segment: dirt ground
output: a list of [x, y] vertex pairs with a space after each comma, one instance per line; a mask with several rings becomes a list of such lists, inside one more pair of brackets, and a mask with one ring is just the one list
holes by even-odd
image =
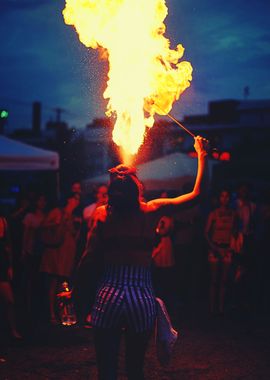
[[[183, 310], [179, 321], [176, 326], [180, 333], [170, 365], [166, 367], [161, 367], [156, 358], [154, 339], [151, 340], [145, 363], [145, 370], [146, 380], [234, 380], [238, 379], [253, 380], [270, 380], [270, 335], [269, 316], [261, 315], [252, 318], [244, 313], [240, 314], [232, 313], [222, 316], [210, 317], [201, 306], [196, 305], [191, 308], [187, 307]], [[60, 326], [52, 327], [40, 322], [28, 332], [22, 342], [14, 342], [2, 330], [0, 342], [0, 380], [38, 380], [53, 379], [62, 380], [97, 379], [97, 375], [92, 330], [86, 329], [81, 326], [69, 327]], [[119, 364], [119, 380], [126, 380], [124, 368], [123, 346]]]

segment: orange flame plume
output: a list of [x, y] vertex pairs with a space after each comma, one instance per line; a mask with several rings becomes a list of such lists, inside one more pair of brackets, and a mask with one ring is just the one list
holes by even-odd
[[108, 100], [106, 115], [110, 116], [114, 115], [116, 120], [113, 132], [113, 141], [122, 148], [126, 155], [134, 155], [143, 142], [146, 128], [154, 126], [154, 114], [166, 114], [170, 112], [173, 102], [178, 99], [183, 91], [189, 86], [192, 79], [192, 67], [190, 63], [185, 61], [179, 62], [183, 55], [184, 49], [180, 43], [175, 50], [170, 49], [170, 42], [164, 35], [166, 28], [163, 22], [167, 15], [168, 11], [165, 0], [66, 0], [66, 5], [63, 11], [65, 23], [69, 25], [73, 25], [78, 33], [80, 41], [85, 45], [94, 49], [101, 48], [106, 50], [109, 63], [109, 69], [107, 87], [104, 93], [104, 98]]

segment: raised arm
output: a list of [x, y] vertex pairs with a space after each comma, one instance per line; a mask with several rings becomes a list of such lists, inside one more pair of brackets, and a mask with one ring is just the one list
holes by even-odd
[[147, 212], [152, 212], [158, 209], [163, 206], [170, 205], [178, 205], [191, 200], [198, 196], [200, 193], [200, 188], [203, 175], [205, 167], [205, 162], [207, 153], [205, 149], [205, 145], [207, 140], [199, 136], [198, 135], [195, 139], [194, 147], [198, 155], [198, 163], [197, 174], [193, 190], [189, 193], [173, 198], [161, 198], [152, 200], [144, 204], [145, 210]]

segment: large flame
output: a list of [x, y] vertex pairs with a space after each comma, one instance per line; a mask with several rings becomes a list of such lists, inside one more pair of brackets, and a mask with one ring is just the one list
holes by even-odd
[[113, 132], [113, 139], [115, 143], [122, 147], [126, 154], [135, 154], [143, 142], [146, 128], [153, 126], [155, 113], [166, 114], [170, 112], [173, 103], [190, 84], [192, 77], [192, 68], [190, 63], [185, 61], [179, 62], [184, 52], [183, 46], [179, 44], [175, 50], [170, 49], [170, 42], [164, 35], [166, 27], [163, 22], [167, 15], [168, 11], [165, 0], [66, 0], [66, 6], [63, 13], [66, 24], [74, 25], [83, 44], [94, 49], [101, 48], [106, 50], [109, 63], [109, 69], [107, 87], [104, 93], [104, 98], [108, 100], [106, 116], [115, 115], [116, 120]]

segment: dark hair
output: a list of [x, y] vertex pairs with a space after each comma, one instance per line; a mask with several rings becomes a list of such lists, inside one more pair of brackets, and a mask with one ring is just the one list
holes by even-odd
[[109, 170], [110, 176], [110, 181], [108, 191], [108, 204], [113, 210], [122, 212], [134, 210], [138, 210], [140, 206], [140, 198], [142, 189], [142, 185], [138, 179], [136, 173], [136, 168], [128, 167], [121, 164]]
[[231, 191], [227, 188], [223, 188], [219, 190], [218, 194], [219, 196], [224, 192], [228, 193], [229, 197], [231, 197]]
[[99, 191], [101, 187], [104, 187], [108, 189], [108, 185], [104, 183], [102, 183], [97, 186], [95, 186], [92, 193], [94, 198], [96, 198]]
[[[36, 193], [34, 198], [32, 200], [29, 207], [29, 212], [33, 213], [35, 212], [37, 208], [37, 204], [40, 199], [40, 198], [44, 198], [46, 202], [46, 204], [48, 203], [48, 201], [47, 196], [43, 193]], [[46, 209], [47, 209], [47, 207], [46, 205]]]

